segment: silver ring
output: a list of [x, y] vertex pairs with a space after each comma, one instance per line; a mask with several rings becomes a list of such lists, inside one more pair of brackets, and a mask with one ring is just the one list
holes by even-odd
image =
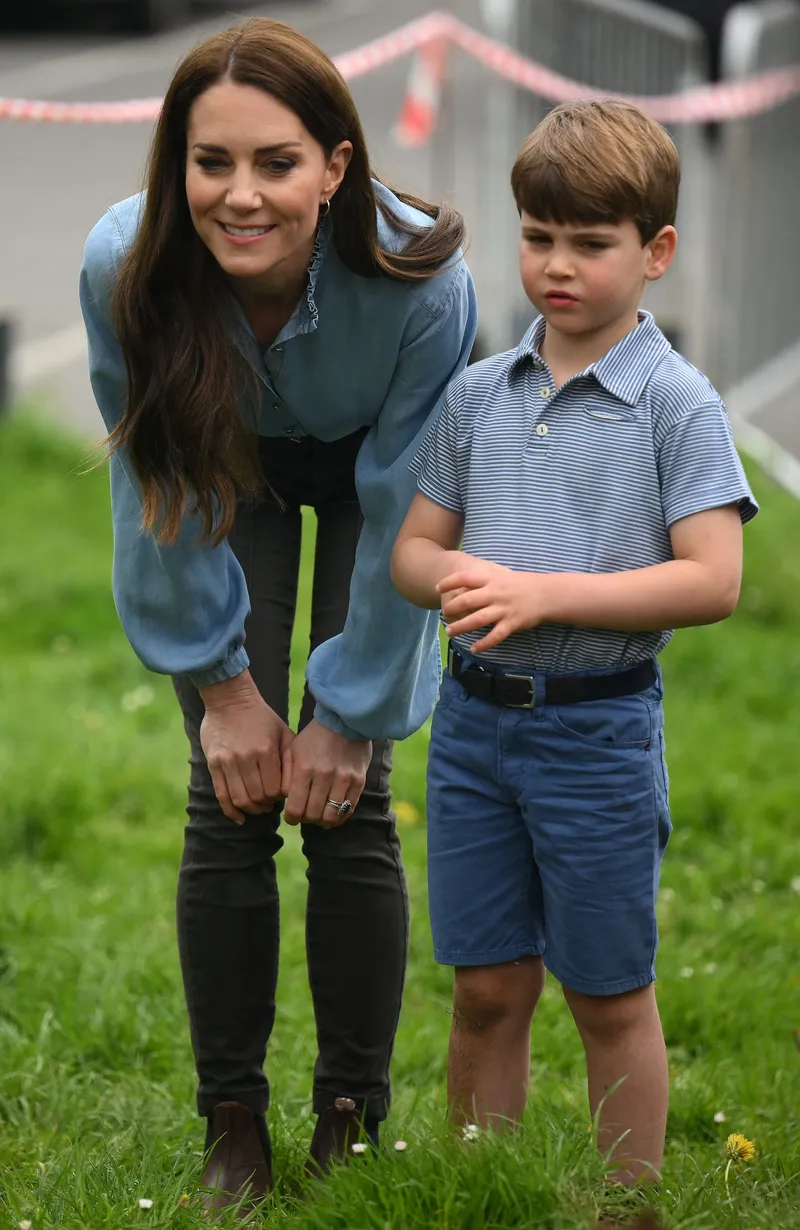
[[349, 815], [352, 810], [352, 803], [348, 800], [340, 802], [328, 798], [326, 801], [326, 805], [336, 809], [340, 820], [344, 820]]

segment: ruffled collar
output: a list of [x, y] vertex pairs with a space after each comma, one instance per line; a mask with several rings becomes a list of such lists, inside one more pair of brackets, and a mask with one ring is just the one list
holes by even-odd
[[[318, 279], [332, 235], [332, 227], [328, 216], [319, 224], [307, 272], [305, 292], [300, 299], [292, 315], [273, 343], [273, 347], [283, 343], [295, 335], [311, 333], [317, 329], [319, 313], [316, 301], [316, 291]], [[257, 345], [242, 305], [237, 296], [231, 292], [232, 306], [235, 318], [243, 328], [251, 343]]]
[[[332, 228], [329, 217], [325, 217], [319, 225], [307, 273], [307, 283], [304, 307], [305, 320], [302, 327], [298, 328], [297, 332], [310, 332], [316, 329], [318, 323], [319, 313], [315, 298], [316, 286], [320, 269], [323, 263], [332, 234]], [[291, 325], [291, 319], [287, 326]]]

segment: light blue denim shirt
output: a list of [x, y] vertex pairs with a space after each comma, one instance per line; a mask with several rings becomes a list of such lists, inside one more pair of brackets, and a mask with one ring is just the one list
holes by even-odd
[[[260, 435], [269, 437], [310, 435], [328, 442], [368, 427], [356, 464], [356, 485], [364, 519], [350, 590], [350, 606], [344, 632], [315, 649], [306, 668], [319, 722], [350, 738], [405, 737], [423, 724], [434, 705], [440, 672], [436, 612], [422, 611], [399, 596], [390, 584], [389, 563], [393, 543], [416, 487], [408, 464], [439, 410], [449, 381], [465, 367], [475, 335], [477, 315], [472, 278], [461, 258], [430, 279], [413, 283], [356, 276], [343, 265], [324, 223], [310, 265], [307, 294], [273, 344], [262, 351], [235, 300], [230, 329], [261, 383]], [[249, 665], [243, 634], [249, 601], [244, 574], [228, 544], [198, 543], [198, 518], [186, 515], [177, 543], [163, 547], [141, 529], [141, 490], [123, 449], [111, 456], [110, 469], [114, 538], [113, 592], [121, 623], [138, 657], [153, 672], [188, 675], [198, 688], [237, 675]], [[141, 193], [109, 209], [87, 238], [80, 280], [80, 299], [87, 330], [92, 388], [107, 429], [112, 431], [123, 414], [127, 393], [126, 369], [109, 310], [116, 273], [137, 229], [142, 199]], [[402, 216], [420, 225], [431, 220], [399, 201], [387, 188], [376, 183], [375, 190]], [[383, 248], [398, 251], [407, 240], [377, 214]]]

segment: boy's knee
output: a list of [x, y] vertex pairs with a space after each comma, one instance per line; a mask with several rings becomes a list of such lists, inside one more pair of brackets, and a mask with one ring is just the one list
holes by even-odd
[[596, 1042], [611, 1043], [622, 1037], [631, 1030], [639, 1027], [647, 1020], [654, 1009], [655, 1001], [653, 983], [649, 985], [616, 995], [602, 996], [593, 996], [573, 991], [566, 987], [561, 988], [580, 1033], [590, 1035]]
[[511, 1020], [529, 1021], [534, 1011], [544, 983], [545, 972], [541, 958], [529, 957], [517, 961], [477, 967], [460, 967], [455, 971], [454, 1016], [456, 1025], [464, 1031], [479, 1034]]

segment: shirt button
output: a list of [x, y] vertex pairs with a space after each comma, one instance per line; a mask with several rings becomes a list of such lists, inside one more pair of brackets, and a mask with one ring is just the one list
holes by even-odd
[[277, 354], [283, 353], [283, 346], [275, 346], [274, 349], [275, 353], [279, 353]]
[[542, 437], [547, 435], [549, 430], [548, 426], [544, 423], [537, 424], [536, 430], [536, 434]]
[[288, 426], [283, 429], [284, 434], [290, 435], [294, 435], [294, 427]]
[[546, 399], [550, 397], [552, 390], [548, 387], [544, 387], [541, 391], [542, 398]]
[[282, 408], [280, 404], [278, 403], [274, 403], [273, 406], [273, 410], [276, 412], [280, 412]]

